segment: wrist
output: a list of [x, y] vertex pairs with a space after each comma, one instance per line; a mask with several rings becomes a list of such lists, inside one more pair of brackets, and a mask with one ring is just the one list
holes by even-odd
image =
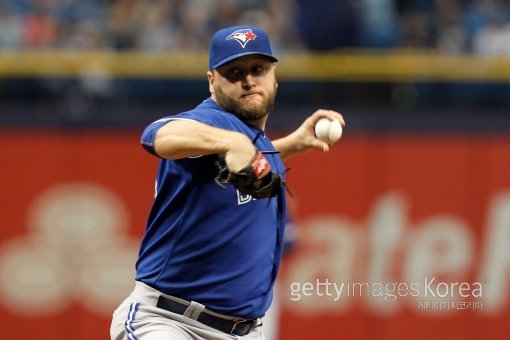
[[253, 158], [256, 154], [256, 149], [250, 140], [246, 135], [240, 133], [234, 132], [228, 139], [227, 151], [225, 153], [225, 160], [228, 168], [233, 171], [238, 171], [242, 169], [251, 162]]
[[[257, 149], [255, 147], [249, 138], [245, 135], [241, 133], [235, 132], [232, 131], [230, 135], [229, 137], [228, 135], [228, 141], [226, 147], [225, 153], [232, 152], [242, 152], [247, 153], [245, 152], [249, 151]], [[255, 153], [254, 151], [253, 154]]]

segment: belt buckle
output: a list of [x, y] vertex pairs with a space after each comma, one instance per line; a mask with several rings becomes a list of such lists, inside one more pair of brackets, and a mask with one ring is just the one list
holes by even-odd
[[[230, 334], [234, 334], [234, 332], [236, 329], [236, 328], [238, 325], [246, 322], [250, 320], [243, 319], [242, 320], [236, 321], [233, 326], [230, 332]], [[249, 333], [253, 328], [255, 324], [256, 323], [252, 320], [250, 325], [246, 333], [241, 335], [245, 335]], [[237, 333], [236, 335], [238, 335]]]

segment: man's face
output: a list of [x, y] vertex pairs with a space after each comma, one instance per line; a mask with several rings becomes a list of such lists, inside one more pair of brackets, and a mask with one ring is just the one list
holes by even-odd
[[275, 98], [277, 85], [273, 62], [262, 56], [255, 55], [238, 58], [208, 73], [211, 94], [220, 107], [229, 112], [235, 115], [245, 122], [257, 121], [267, 116], [273, 107]]

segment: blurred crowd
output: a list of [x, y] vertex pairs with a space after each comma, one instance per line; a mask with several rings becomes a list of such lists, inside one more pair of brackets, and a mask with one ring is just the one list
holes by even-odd
[[40, 48], [140, 50], [157, 52], [206, 50], [213, 31], [222, 27], [237, 24], [247, 24], [260, 26], [269, 32], [275, 49], [328, 51], [340, 48], [424, 48], [452, 54], [469, 53], [488, 55], [510, 55], [510, 0], [282, 0], [92, 0], [88, 1], [66, 0], [0, 0], [0, 50], [15, 50]]

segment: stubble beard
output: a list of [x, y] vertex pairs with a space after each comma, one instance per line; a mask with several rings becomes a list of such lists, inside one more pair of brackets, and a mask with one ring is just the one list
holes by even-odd
[[239, 100], [226, 95], [220, 87], [216, 87], [215, 90], [215, 96], [218, 105], [224, 109], [224, 110], [233, 114], [243, 121], [248, 122], [260, 120], [269, 114], [273, 110], [276, 93], [276, 89], [271, 93], [263, 97], [262, 103], [256, 105], [248, 103], [243, 103]]

